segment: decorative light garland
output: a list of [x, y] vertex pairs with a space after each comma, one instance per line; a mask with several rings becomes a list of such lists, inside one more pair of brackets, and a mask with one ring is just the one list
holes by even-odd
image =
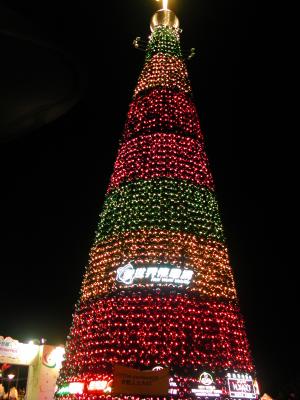
[[186, 67], [183, 61], [174, 56], [171, 56], [159, 53], [154, 55], [145, 65], [140, 77], [136, 88], [134, 92], [135, 96], [141, 92], [156, 87], [166, 87], [188, 93], [191, 93], [191, 88]]
[[[154, 230], [142, 230], [125, 232], [108, 238], [104, 241], [98, 243], [91, 249], [90, 258], [90, 264], [83, 281], [81, 297], [83, 301], [90, 299], [97, 298], [101, 295], [108, 293], [117, 289], [116, 280], [116, 274], [117, 268], [134, 260], [136, 265], [142, 266], [171, 264], [180, 268], [191, 268], [195, 274], [190, 290], [199, 292], [204, 298], [236, 300], [236, 292], [228, 257], [228, 253], [225, 245], [214, 240], [204, 238], [200, 238], [188, 233], [164, 231], [159, 229]], [[142, 288], [157, 287], [146, 282], [135, 286]]]
[[205, 152], [203, 143], [191, 138], [183, 137], [173, 134], [154, 134], [147, 136], [140, 136], [125, 142], [120, 147], [108, 190], [108, 192], [117, 187], [124, 182], [131, 182], [135, 180], [148, 180], [160, 178], [165, 178], [185, 180], [198, 185], [204, 186], [213, 191], [214, 189], [213, 179], [209, 169], [208, 160]]
[[172, 28], [163, 26], [157, 26], [150, 36], [146, 52], [146, 60], [150, 59], [156, 54], [162, 53], [166, 55], [174, 56], [178, 58], [182, 58], [182, 54], [180, 46], [180, 38], [179, 33], [180, 33], [179, 29]]
[[195, 105], [189, 96], [185, 93], [176, 91], [166, 88], [155, 88], [141, 96], [137, 96], [130, 105], [124, 132], [124, 139], [126, 140], [138, 135], [143, 135], [157, 133], [172, 133], [180, 136], [198, 138], [203, 141], [203, 136], [200, 127], [200, 122]]
[[[133, 293], [103, 298], [96, 301], [84, 303], [76, 310], [66, 352], [66, 360], [64, 368], [76, 376], [76, 382], [87, 382], [112, 379], [112, 365], [116, 364], [129, 366], [133, 368], [150, 369], [157, 365], [168, 366], [172, 375], [184, 377], [184, 386], [188, 389], [193, 381], [203, 369], [217, 372], [221, 370], [237, 370], [248, 374], [253, 371], [252, 360], [250, 355], [243, 323], [237, 306], [225, 302], [203, 301], [197, 296], [186, 295], [178, 293], [168, 293], [163, 291], [155, 294], [147, 293]], [[64, 386], [72, 380], [62, 374], [59, 380], [59, 386]]]
[[96, 242], [104, 239], [111, 235], [130, 230], [149, 229], [154, 228], [192, 233], [198, 236], [209, 238], [224, 242], [223, 228], [221, 222], [218, 210], [218, 205], [214, 193], [203, 187], [196, 186], [185, 181], [179, 181], [163, 179], [157, 179], [146, 181], [136, 181], [124, 184], [109, 193], [105, 200], [103, 209], [101, 213], [96, 236]]
[[[73, 323], [67, 340], [65, 360], [61, 370], [55, 397], [61, 400], [156, 400], [150, 396], [114, 396], [111, 390], [113, 383], [112, 367], [116, 364], [142, 369], [151, 369], [157, 365], [169, 367], [175, 389], [169, 392], [168, 400], [177, 399], [193, 400], [201, 388], [191, 389], [204, 369], [216, 375], [216, 382], [224, 395], [229, 396], [225, 377], [231, 373], [234, 379], [236, 372], [248, 374], [255, 372], [245, 331], [244, 323], [237, 304], [237, 297], [214, 189], [213, 181], [204, 147], [198, 114], [191, 97], [191, 89], [180, 46], [180, 30], [158, 25], [149, 38], [144, 67], [139, 79], [129, 108], [121, 145], [110, 182], [82, 286], [80, 298], [73, 316]], [[151, 269], [176, 276], [190, 276], [182, 281], [143, 279], [146, 271]], [[131, 279], [124, 279], [127, 269], [135, 271]]]

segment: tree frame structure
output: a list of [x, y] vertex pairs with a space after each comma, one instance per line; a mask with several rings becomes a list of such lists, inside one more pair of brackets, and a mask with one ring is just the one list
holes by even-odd
[[168, 369], [170, 373], [170, 386], [165, 398], [184, 399], [258, 399], [258, 392], [255, 382], [255, 370], [239, 305], [216, 196], [214, 183], [205, 149], [204, 140], [180, 43], [180, 31], [178, 19], [172, 11], [164, 9], [158, 11], [152, 19], [151, 32], [145, 54], [145, 63], [138, 80], [128, 112], [122, 138], [100, 217], [73, 320], [66, 346], [66, 354], [59, 378], [56, 399], [97, 400], [107, 398], [153, 399], [153, 396], [121, 394], [114, 394], [114, 366], [119, 365], [141, 370], [152, 370], [158, 367]]

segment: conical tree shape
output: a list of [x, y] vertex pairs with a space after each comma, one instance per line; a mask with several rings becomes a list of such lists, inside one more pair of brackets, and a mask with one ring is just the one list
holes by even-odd
[[[228, 377], [250, 380], [254, 370], [242, 317], [239, 310], [234, 282], [216, 199], [213, 181], [208, 163], [198, 116], [192, 97], [190, 82], [180, 46], [179, 28], [157, 25], [151, 34], [146, 52], [145, 64], [138, 81], [128, 113], [123, 136], [106, 196], [82, 287], [81, 296], [76, 308], [66, 346], [66, 356], [59, 378], [56, 399], [99, 399], [107, 395], [113, 382], [113, 366], [118, 364], [147, 371], [158, 365], [169, 368], [174, 384], [169, 396], [179, 398], [195, 398], [194, 389], [201, 373], [205, 371], [212, 376], [219, 391], [213, 397], [233, 396]], [[248, 398], [258, 397], [252, 393]]]

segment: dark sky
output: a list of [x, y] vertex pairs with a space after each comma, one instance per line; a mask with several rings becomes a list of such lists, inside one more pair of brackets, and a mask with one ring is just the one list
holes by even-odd
[[[80, 100], [65, 114], [44, 126], [0, 143], [1, 193], [0, 201], [1, 301], [0, 335], [10, 336], [21, 341], [43, 337], [51, 344], [64, 344], [78, 296], [83, 274], [113, 165], [132, 93], [143, 64], [144, 53], [133, 49], [132, 42], [136, 36], [148, 37], [150, 18], [159, 5], [152, 0], [136, 0], [97, 2], [35, 1], [12, 1], [3, 2], [28, 20], [36, 30], [72, 55], [85, 84]], [[240, 302], [262, 390], [275, 395], [279, 389], [299, 374], [299, 335], [296, 327], [298, 294], [295, 233], [297, 210], [294, 206], [296, 165], [291, 137], [283, 111], [285, 101], [280, 92], [279, 56], [273, 42], [277, 28], [262, 13], [262, 6], [254, 1], [226, 0], [170, 0], [170, 5], [181, 21], [183, 49], [196, 48], [197, 55], [188, 65], [194, 95], [206, 141], [206, 146], [216, 185], [216, 190]], [[9, 110], [9, 104], [2, 100], [1, 111]], [[22, 63], [17, 65], [21, 74]]]

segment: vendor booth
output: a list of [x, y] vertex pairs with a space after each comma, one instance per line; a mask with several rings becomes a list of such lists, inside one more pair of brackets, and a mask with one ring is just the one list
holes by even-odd
[[56, 389], [56, 382], [64, 355], [64, 348], [60, 346], [58, 347], [44, 344], [38, 345], [31, 342], [27, 344], [18, 341], [9, 337], [3, 338], [5, 337], [0, 336], [0, 364], [21, 365], [28, 366], [28, 376], [26, 388], [26, 399], [35, 400], [52, 400]]

